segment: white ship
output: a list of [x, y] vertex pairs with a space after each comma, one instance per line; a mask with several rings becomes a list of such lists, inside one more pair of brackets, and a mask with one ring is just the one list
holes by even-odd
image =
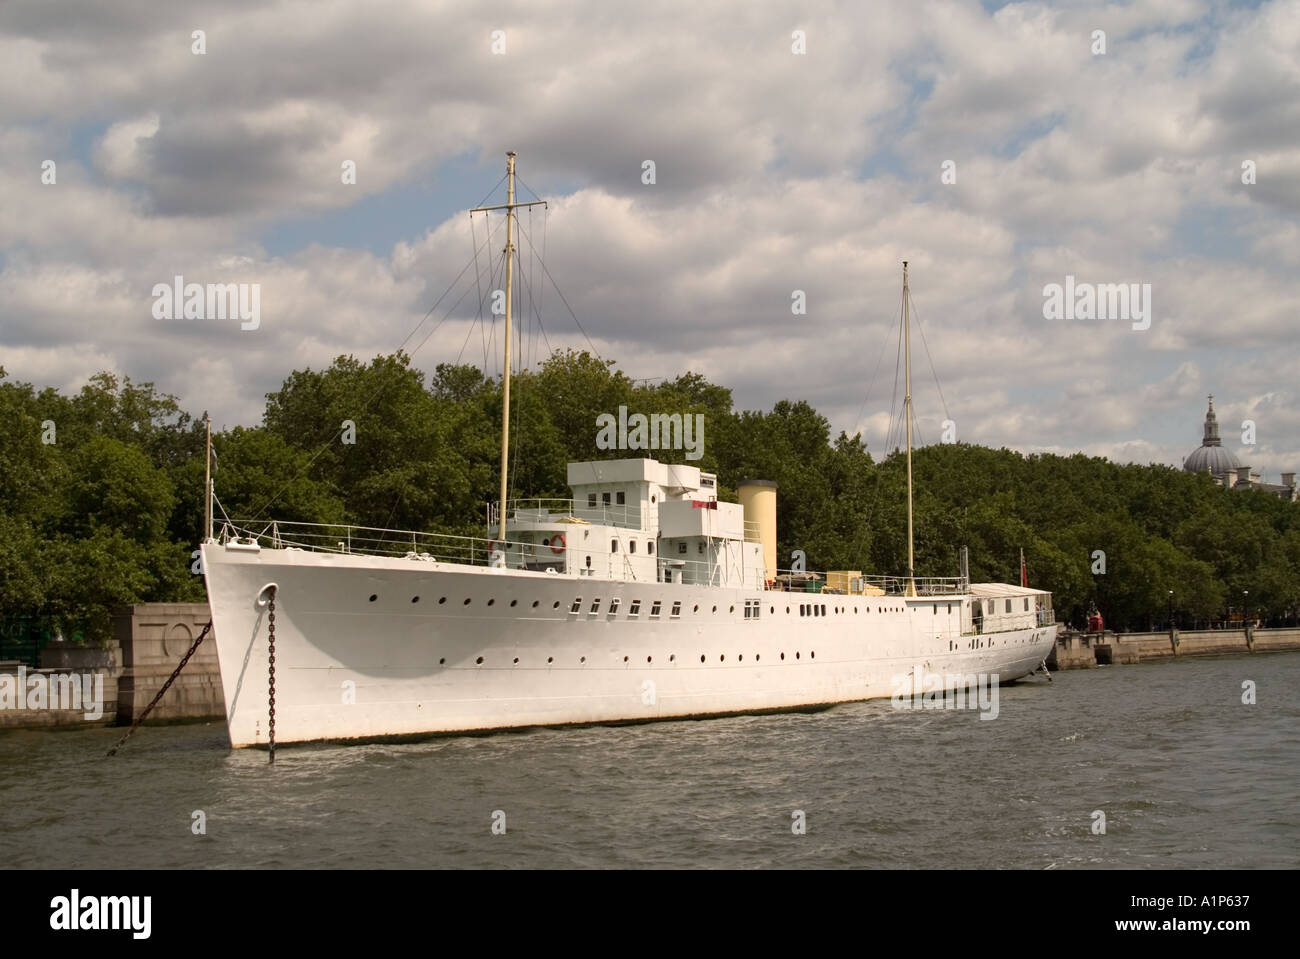
[[[965, 577], [925, 579], [912, 576], [910, 341], [907, 382], [909, 571], [902, 577], [870, 577], [853, 570], [814, 574], [776, 569], [776, 484], [759, 480], [739, 484], [740, 504], [718, 501], [716, 476], [692, 467], [632, 458], [568, 464], [573, 500], [509, 502], [505, 490], [508, 423], [503, 423], [501, 508], [494, 509], [495, 539], [474, 539], [406, 531], [266, 522], [253, 528], [227, 523], [201, 546], [232, 746], [256, 746], [276, 742], [368, 739], [531, 726], [656, 720], [799, 709], [898, 695], [935, 687], [964, 688], [986, 675], [1010, 682], [1038, 669], [1056, 637], [1049, 592], [1004, 584], [969, 584]], [[512, 223], [515, 207], [513, 153], [508, 161], [505, 389], [508, 397]], [[269, 707], [269, 624], [274, 603], [274, 713]], [[906, 267], [904, 263], [904, 324], [907, 328]]]

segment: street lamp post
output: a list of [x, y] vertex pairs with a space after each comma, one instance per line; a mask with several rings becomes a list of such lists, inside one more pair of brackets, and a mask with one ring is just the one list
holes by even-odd
[[1248, 598], [1249, 592], [1248, 590], [1243, 590], [1243, 626], [1248, 634], [1249, 628], [1249, 602]]
[[1172, 613], [1172, 604], [1173, 590], [1168, 590], [1168, 606], [1169, 610], [1168, 617], [1169, 627], [1171, 631], [1174, 629], [1174, 625]]

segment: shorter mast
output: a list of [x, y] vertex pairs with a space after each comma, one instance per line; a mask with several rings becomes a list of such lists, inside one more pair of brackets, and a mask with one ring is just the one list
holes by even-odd
[[905, 407], [907, 455], [907, 527], [908, 549], [908, 576], [905, 591], [906, 596], [917, 596], [914, 576], [913, 490], [912, 451], [912, 402], [910, 382], [910, 329], [908, 277], [908, 262], [903, 260], [903, 295], [905, 358]]

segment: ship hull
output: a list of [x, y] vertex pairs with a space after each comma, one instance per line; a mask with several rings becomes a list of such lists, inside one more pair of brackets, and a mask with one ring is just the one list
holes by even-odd
[[277, 549], [238, 549], [211, 543], [202, 548], [231, 742], [236, 748], [268, 743], [268, 585], [275, 584], [275, 741], [360, 740], [518, 727], [641, 721], [790, 710], [911, 694], [933, 676], [994, 676], [1004, 683], [1026, 676], [1045, 659], [1055, 640], [1055, 625], [1031, 626], [978, 636], [961, 632], [960, 598], [814, 594], [667, 583], [625, 582], [406, 559]]

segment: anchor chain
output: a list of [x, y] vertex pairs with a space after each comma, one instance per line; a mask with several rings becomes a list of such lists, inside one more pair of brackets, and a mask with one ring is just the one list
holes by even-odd
[[276, 588], [272, 586], [268, 599], [268, 701], [269, 749], [269, 762], [273, 765], [275, 756], [275, 602]]
[[134, 722], [126, 734], [108, 751], [107, 756], [111, 757], [115, 755], [120, 747], [127, 741], [158, 703], [184, 668], [212, 628], [213, 623], [210, 619], [182, 658], [179, 664], [138, 718]]

